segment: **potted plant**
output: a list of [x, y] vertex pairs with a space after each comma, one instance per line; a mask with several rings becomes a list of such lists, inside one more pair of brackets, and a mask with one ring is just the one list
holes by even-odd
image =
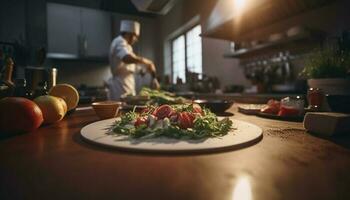
[[304, 68], [300, 74], [308, 79], [308, 84], [310, 88], [319, 88], [323, 90], [326, 94], [350, 94], [350, 39], [347, 34], [343, 34], [342, 38], [339, 38], [336, 47], [326, 47], [322, 49], [317, 50], [310, 55], [306, 60]]

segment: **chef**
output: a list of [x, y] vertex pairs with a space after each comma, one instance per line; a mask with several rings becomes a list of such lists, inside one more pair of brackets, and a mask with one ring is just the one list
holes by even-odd
[[136, 43], [139, 37], [140, 31], [140, 25], [138, 22], [129, 20], [122, 20], [120, 27], [120, 35], [113, 40], [110, 48], [109, 59], [111, 68], [112, 76], [106, 83], [109, 90], [109, 100], [119, 100], [121, 96], [130, 95], [136, 95], [135, 83], [135, 79], [134, 75], [137, 70], [136, 65], [140, 65], [144, 70], [140, 71], [147, 71], [151, 74], [153, 78], [151, 86], [154, 89], [159, 89], [159, 84], [155, 78], [156, 70], [154, 63], [150, 60], [146, 58], [136, 55], [133, 51], [132, 45]]

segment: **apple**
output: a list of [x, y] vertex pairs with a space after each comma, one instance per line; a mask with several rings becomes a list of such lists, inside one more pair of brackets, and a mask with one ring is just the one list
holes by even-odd
[[43, 115], [41, 110], [37, 104], [30, 100], [25, 98], [17, 97], [7, 97], [0, 100], [0, 133], [22, 133], [32, 131], [38, 128], [42, 124], [43, 120]]

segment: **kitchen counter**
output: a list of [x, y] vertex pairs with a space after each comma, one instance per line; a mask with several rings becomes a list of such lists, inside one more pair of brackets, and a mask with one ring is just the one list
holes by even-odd
[[237, 107], [233, 106], [230, 111], [234, 113], [233, 118], [248, 121], [261, 127], [264, 131], [263, 139], [258, 143], [252, 146], [238, 150], [218, 152], [209, 154], [182, 154], [178, 155], [134, 153], [100, 147], [84, 142], [79, 134], [81, 127], [98, 120], [93, 111], [89, 109], [77, 111], [56, 124], [42, 127], [34, 132], [0, 140], [0, 199], [157, 199], [189, 199], [210, 200], [249, 199], [350, 199], [350, 136], [337, 137], [331, 140], [317, 137], [305, 132], [301, 123], [295, 122], [286, 122], [260, 118], [241, 114], [237, 112]]
[[251, 93], [253, 94], [239, 93], [223, 93], [219, 94], [211, 93], [200, 93], [189, 92], [185, 93], [175, 93], [179, 96], [182, 96], [191, 99], [214, 99], [233, 100], [242, 103], [248, 103], [265, 104], [268, 100], [273, 99], [279, 100], [285, 97], [293, 97], [300, 96], [305, 97], [305, 95], [301, 94], [277, 94], [269, 93], [261, 94], [257, 94]]

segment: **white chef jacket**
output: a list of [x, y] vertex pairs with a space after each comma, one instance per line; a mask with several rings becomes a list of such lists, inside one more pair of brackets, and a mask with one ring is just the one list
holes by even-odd
[[122, 36], [117, 36], [112, 42], [111, 47], [110, 45], [109, 59], [111, 67], [111, 71], [113, 76], [106, 82], [109, 90], [109, 100], [119, 100], [122, 95], [136, 95], [135, 86], [135, 79], [134, 74], [136, 70], [136, 64], [127, 64], [122, 61], [123, 57], [127, 55], [134, 55], [132, 47]]

